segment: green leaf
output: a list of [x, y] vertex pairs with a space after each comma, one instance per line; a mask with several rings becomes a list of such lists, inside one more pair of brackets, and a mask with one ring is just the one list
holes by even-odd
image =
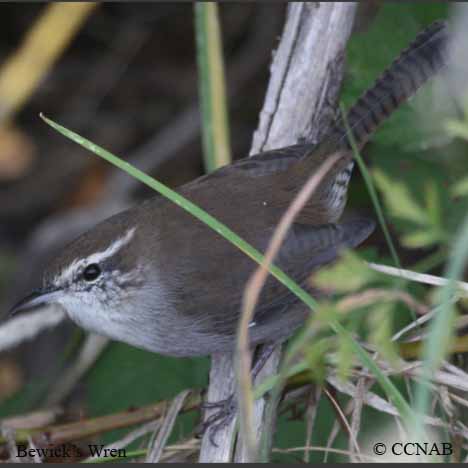
[[392, 179], [379, 169], [374, 169], [373, 174], [377, 185], [383, 194], [386, 205], [393, 216], [397, 217], [425, 226], [428, 224], [428, 219], [423, 207], [419, 206], [405, 185], [398, 181]]
[[322, 383], [325, 379], [327, 374], [326, 363], [326, 353], [330, 350], [332, 343], [329, 337], [313, 340], [308, 346], [305, 355], [306, 361], [312, 374], [312, 376], [318, 383]]
[[375, 271], [371, 270], [362, 260], [359, 255], [352, 251], [345, 251], [340, 259], [332, 265], [324, 266], [313, 275], [313, 284], [321, 288], [326, 290], [330, 288], [340, 293], [353, 292], [362, 288], [375, 280], [378, 276]]
[[350, 377], [351, 371], [355, 362], [354, 358], [355, 354], [353, 352], [352, 346], [349, 341], [338, 338], [337, 343], [337, 360], [338, 364], [337, 369], [337, 375], [341, 380], [346, 381]]
[[393, 334], [393, 327], [392, 329], [393, 320], [394, 304], [389, 302], [383, 302], [374, 306], [371, 313], [367, 315], [367, 319], [370, 332], [368, 338], [369, 342], [374, 345], [378, 352], [387, 360], [391, 363], [398, 363], [398, 354], [397, 349], [391, 339]]
[[448, 120], [445, 124], [445, 128], [448, 134], [452, 136], [464, 139], [468, 141], [468, 122], [464, 121], [456, 120]]
[[443, 230], [443, 224], [442, 215], [440, 194], [438, 190], [437, 186], [434, 181], [428, 181], [425, 186], [425, 199], [427, 210], [426, 210], [431, 224], [442, 232]]
[[421, 230], [415, 231], [411, 233], [403, 235], [401, 239], [402, 245], [409, 248], [426, 248], [438, 243], [441, 239], [437, 232], [435, 230], [427, 229], [425, 230]]
[[465, 177], [453, 185], [450, 190], [451, 195], [455, 197], [459, 196], [460, 197], [467, 196], [468, 194], [468, 177]]

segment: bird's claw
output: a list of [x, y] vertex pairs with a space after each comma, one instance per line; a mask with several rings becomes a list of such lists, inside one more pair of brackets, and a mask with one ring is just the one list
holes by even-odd
[[202, 435], [207, 430], [209, 430], [209, 438], [211, 443], [216, 447], [219, 447], [215, 440], [216, 434], [230, 423], [234, 417], [236, 413], [237, 406], [234, 395], [232, 395], [225, 399], [217, 402], [206, 402], [201, 405], [202, 410], [211, 409], [216, 409], [218, 410], [211, 415], [202, 423], [200, 425], [197, 432]]

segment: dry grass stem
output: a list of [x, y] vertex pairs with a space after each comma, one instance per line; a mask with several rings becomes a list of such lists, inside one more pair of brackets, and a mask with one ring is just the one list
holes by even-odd
[[324, 386], [323, 391], [330, 401], [335, 409], [343, 426], [347, 432], [349, 436], [350, 444], [354, 447], [355, 453], [361, 454], [360, 449], [354, 434], [348, 421], [346, 416], [341, 408], [340, 404], [336, 400], [329, 390]]
[[392, 341], [396, 341], [402, 337], [402, 336], [415, 329], [420, 327], [423, 324], [429, 321], [435, 315], [436, 311], [435, 309], [420, 317], [401, 329], [395, 334], [393, 335], [392, 340]]
[[[365, 393], [363, 401], [367, 405], [379, 411], [399, 418], [400, 416], [398, 411], [393, 405], [374, 393], [369, 391]], [[342, 382], [337, 376], [329, 376], [326, 381], [332, 385], [332, 386], [342, 393], [346, 394], [353, 398], [354, 398], [357, 392], [355, 386], [349, 382]], [[449, 424], [436, 417], [426, 416], [424, 419], [424, 423], [435, 427], [444, 428], [450, 432], [454, 430]], [[456, 433], [468, 440], [468, 429], [463, 427], [463, 425], [458, 422], [456, 429]]]
[[[309, 394], [306, 412], [306, 422], [307, 420], [306, 429], [306, 447], [311, 445], [312, 436], [315, 423], [318, 411], [318, 408], [322, 390], [320, 386], [312, 386]], [[303, 459], [304, 463], [309, 463], [310, 459], [310, 450], [305, 450]]]
[[356, 452], [354, 444], [352, 442], [353, 439], [357, 441], [361, 425], [361, 420], [363, 405], [363, 397], [366, 390], [365, 379], [359, 378], [356, 386], [357, 392], [356, 398], [352, 400], [353, 402], [353, 407], [351, 423], [351, 433], [354, 437], [349, 439], [349, 450], [352, 454], [350, 458], [352, 462], [358, 462], [363, 460], [359, 457], [356, 457]]
[[28, 437], [28, 448], [34, 450], [34, 454], [33, 459], [34, 463], [43, 463], [41, 456], [36, 450], [37, 448], [33, 441], [31, 437]]
[[182, 442], [166, 446], [165, 450], [160, 459], [160, 463], [175, 462], [182, 462], [181, 457], [182, 455], [186, 462], [188, 457], [195, 455], [200, 449], [200, 438], [192, 438]]
[[4, 418], [0, 419], [2, 425], [15, 430], [24, 429], [31, 429], [38, 428], [53, 424], [56, 421], [57, 417], [63, 413], [63, 408], [49, 408], [44, 410], [35, 411], [21, 415]]
[[157, 437], [153, 445], [149, 447], [146, 462], [149, 463], [155, 463], [159, 462], [165, 446], [174, 426], [177, 417], [181, 411], [185, 401], [190, 393], [190, 391], [186, 390], [180, 393], [172, 402], [158, 432]]
[[[152, 421], [148, 423], [142, 425], [126, 434], [123, 438], [108, 445], [104, 447], [109, 450], [114, 449], [118, 450], [126, 447], [136, 440], [151, 432], [155, 431], [161, 426], [161, 422], [158, 420], [156, 421]], [[86, 459], [85, 462], [90, 462], [90, 461], [101, 457], [95, 455]]]
[[15, 463], [19, 463], [20, 461], [16, 456], [16, 447], [15, 434], [15, 430], [5, 426], [6, 425], [0, 424], [0, 431], [2, 436], [5, 441], [9, 456], [9, 461]]
[[311, 176], [283, 215], [274, 233], [264, 257], [264, 261], [256, 270], [248, 282], [244, 292], [242, 313], [240, 321], [237, 346], [239, 373], [239, 405], [242, 416], [244, 436], [251, 456], [255, 458], [256, 448], [256, 439], [251, 430], [253, 426], [253, 411], [252, 407], [253, 397], [252, 384], [250, 372], [251, 366], [251, 355], [249, 346], [248, 327], [252, 320], [254, 312], [261, 290], [268, 276], [268, 270], [278, 252], [290, 226], [325, 176], [342, 157], [340, 152], [331, 156], [323, 163], [315, 174]]
[[[437, 286], [444, 286], [448, 284], [449, 280], [448, 279], [432, 275], [419, 273], [409, 270], [374, 263], [368, 262], [369, 267], [374, 270], [388, 275], [410, 280], [410, 281]], [[461, 290], [468, 293], [468, 283], [460, 281], [455, 281], [454, 284]]]
[[372, 289], [368, 289], [365, 291], [349, 295], [338, 302], [337, 309], [341, 312], [346, 312], [382, 301], [386, 301], [399, 300], [405, 304], [419, 315], [423, 315], [429, 313], [429, 308], [416, 300], [408, 293], [404, 291], [380, 289], [376, 288]]

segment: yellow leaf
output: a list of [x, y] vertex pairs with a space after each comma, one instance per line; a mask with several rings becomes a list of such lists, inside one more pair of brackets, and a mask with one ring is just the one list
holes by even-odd
[[11, 118], [13, 114], [19, 110], [24, 103], [29, 98], [53, 64], [60, 56], [91, 12], [99, 4], [91, 2], [75, 3], [58, 2], [44, 6], [44, 11], [28, 32], [19, 48], [4, 64], [0, 70], [0, 118], [5, 120]]

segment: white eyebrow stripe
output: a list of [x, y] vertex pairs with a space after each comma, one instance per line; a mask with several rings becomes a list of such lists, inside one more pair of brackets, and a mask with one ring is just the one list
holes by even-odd
[[128, 230], [123, 236], [119, 238], [115, 241], [104, 251], [95, 253], [91, 255], [84, 260], [89, 264], [94, 263], [98, 263], [110, 257], [116, 253], [126, 245], [130, 242], [134, 235], [136, 229], [135, 227]]
[[132, 240], [136, 230], [136, 226], [127, 231], [124, 235], [110, 244], [108, 248], [103, 251], [94, 253], [86, 258], [78, 260], [76, 259], [66, 268], [55, 278], [55, 281], [59, 281], [64, 279], [73, 277], [74, 271], [81, 266], [95, 263], [99, 263], [115, 254]]

